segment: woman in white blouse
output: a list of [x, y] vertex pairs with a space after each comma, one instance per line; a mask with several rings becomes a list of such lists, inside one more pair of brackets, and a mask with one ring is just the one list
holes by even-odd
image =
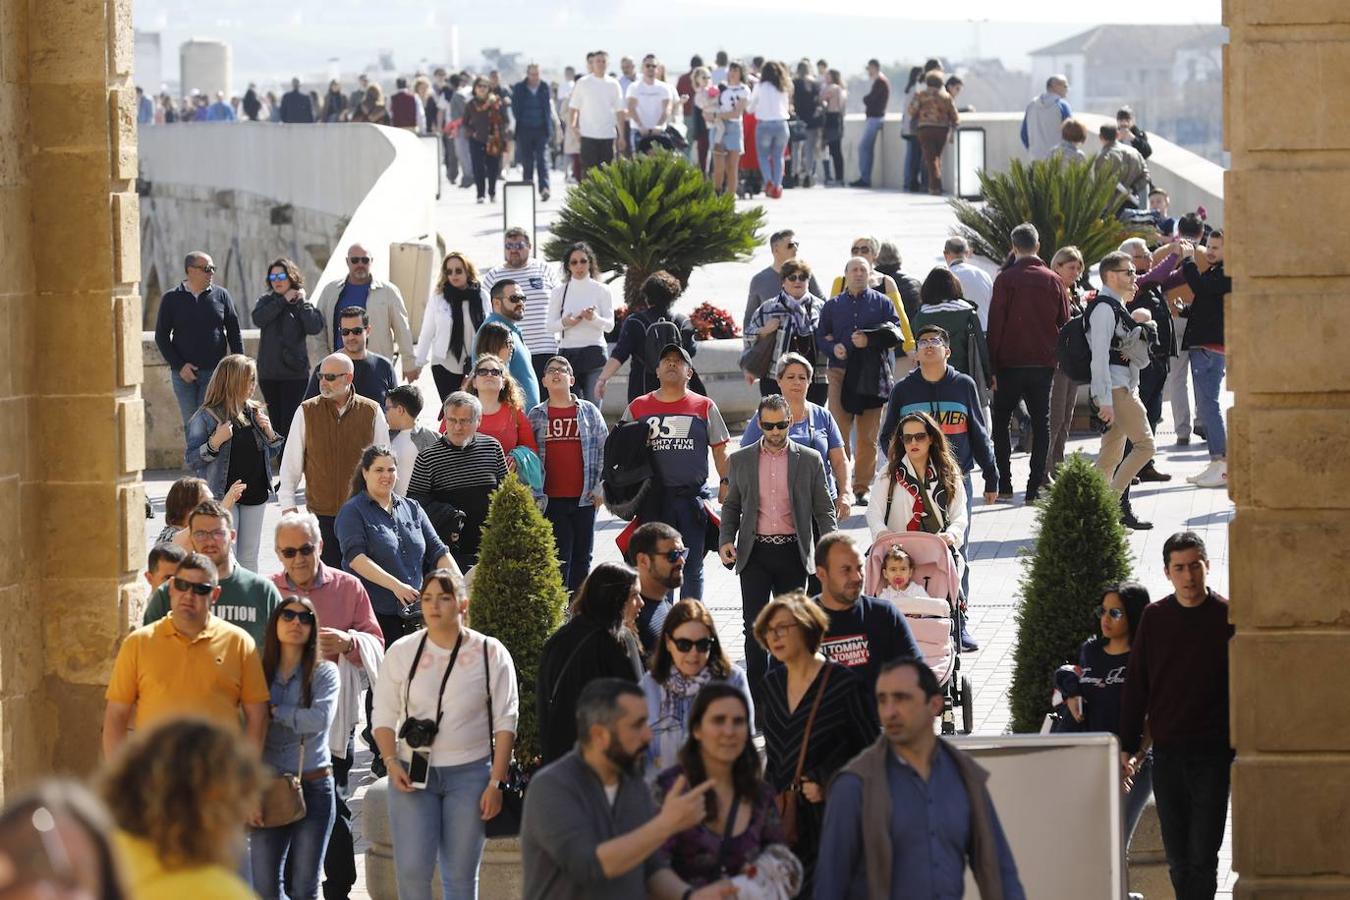
[[474, 338], [490, 310], [486, 292], [481, 289], [478, 272], [470, 259], [462, 251], [452, 250], [443, 259], [439, 278], [424, 311], [420, 334], [416, 345], [415, 364], [418, 371], [429, 362], [441, 402], [462, 386], [472, 359]]
[[606, 333], [614, 327], [613, 299], [609, 286], [598, 281], [599, 269], [595, 253], [586, 242], [578, 242], [570, 247], [564, 257], [563, 282], [552, 291], [547, 311], [546, 326], [551, 333], [560, 334], [559, 351], [572, 365], [578, 397], [599, 405], [595, 392], [596, 383], [607, 360]]
[[757, 122], [755, 140], [760, 169], [764, 179], [766, 197], [781, 198], [784, 170], [784, 156], [789, 140], [789, 120], [791, 113], [792, 83], [785, 65], [774, 61], [768, 61], [763, 65], [760, 82], [753, 89], [747, 109], [756, 116]]
[[439, 860], [443, 898], [476, 898], [478, 873], [485, 837], [484, 823], [500, 813], [518, 715], [518, 693], [514, 664], [502, 643], [464, 626], [468, 597], [458, 576], [445, 568], [427, 574], [420, 594], [426, 629], [399, 639], [388, 648], [376, 684], [372, 721], [375, 740], [390, 773], [389, 811], [400, 900], [429, 900], [434, 866]]

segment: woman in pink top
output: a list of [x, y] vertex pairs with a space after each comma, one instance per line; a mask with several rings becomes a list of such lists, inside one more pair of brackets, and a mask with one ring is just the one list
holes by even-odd
[[499, 441], [506, 456], [508, 469], [514, 470], [515, 465], [510, 453], [518, 446], [525, 446], [538, 454], [537, 442], [523, 406], [523, 394], [517, 381], [510, 375], [504, 362], [500, 357], [490, 354], [480, 354], [477, 359], [470, 377], [466, 380], [465, 389], [479, 399], [484, 412], [477, 432], [494, 437]]

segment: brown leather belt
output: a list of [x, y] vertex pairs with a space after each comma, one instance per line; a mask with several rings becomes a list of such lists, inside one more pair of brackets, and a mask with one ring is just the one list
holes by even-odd
[[301, 781], [318, 781], [330, 776], [333, 773], [331, 767], [324, 767], [303, 773], [301, 777]]

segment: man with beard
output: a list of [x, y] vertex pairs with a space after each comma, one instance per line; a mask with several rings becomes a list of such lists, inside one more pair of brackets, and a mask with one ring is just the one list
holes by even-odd
[[[339, 333], [342, 343], [341, 352], [352, 359], [354, 368], [353, 385], [357, 394], [372, 400], [383, 406], [386, 394], [397, 386], [398, 382], [391, 362], [387, 358], [368, 350], [369, 319], [368, 312], [360, 307], [351, 307], [340, 311], [339, 324]], [[319, 367], [314, 367], [303, 398], [309, 399], [319, 395]]]
[[863, 557], [853, 537], [843, 532], [836, 531], [822, 536], [815, 549], [816, 574], [821, 584], [821, 593], [815, 598], [829, 617], [829, 627], [819, 649], [827, 659], [854, 670], [866, 680], [869, 686], [874, 685], [882, 665], [896, 658], [922, 656], [905, 617], [890, 602], [863, 595], [864, 565]]
[[524, 395], [524, 409], [532, 409], [540, 400], [539, 381], [531, 361], [531, 353], [520, 326], [525, 318], [528, 298], [514, 279], [502, 278], [492, 285], [490, 291], [491, 311], [475, 336], [472, 356], [476, 357], [479, 338], [490, 326], [501, 326], [509, 331], [512, 350], [507, 363], [510, 374], [517, 381]]
[[[680, 775], [658, 811], [639, 768], [652, 737], [643, 692], [632, 683], [611, 677], [592, 681], [581, 691], [576, 708], [578, 742], [576, 748], [534, 775], [525, 802], [521, 842], [524, 865], [524, 897], [534, 900], [571, 898], [593, 900], [617, 900], [645, 896], [654, 876], [662, 868], [654, 853], [673, 835], [706, 819], [705, 793], [714, 785], [711, 778], [691, 789]], [[709, 886], [685, 896], [699, 899], [727, 896], [722, 887]]]
[[635, 530], [630, 541], [629, 550], [639, 576], [639, 591], [644, 605], [635, 622], [644, 655], [650, 656], [656, 648], [670, 609], [673, 592], [682, 586], [684, 579], [684, 569], [688, 552], [677, 530], [664, 522], [647, 522]]
[[353, 386], [354, 364], [347, 354], [339, 352], [325, 358], [319, 366], [319, 395], [302, 403], [291, 424], [281, 466], [279, 500], [283, 513], [298, 510], [296, 495], [301, 478], [305, 483], [305, 504], [318, 517], [322, 538], [322, 561], [334, 569], [342, 567], [341, 548], [334, 529], [336, 515], [350, 493], [350, 481], [365, 447], [375, 444], [389, 444], [388, 427], [381, 405], [356, 393]]

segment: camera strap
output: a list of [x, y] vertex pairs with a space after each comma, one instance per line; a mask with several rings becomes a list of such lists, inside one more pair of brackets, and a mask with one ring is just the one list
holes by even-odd
[[[438, 728], [442, 718], [444, 693], [448, 680], [456, 662], [464, 638], [464, 629], [461, 628], [441, 683], [437, 698], [437, 713], [435, 723]], [[417, 672], [418, 666], [429, 637], [429, 632], [424, 634], [419, 644], [411, 665], [405, 689], [405, 717], [410, 714], [410, 695], [411, 683]]]

